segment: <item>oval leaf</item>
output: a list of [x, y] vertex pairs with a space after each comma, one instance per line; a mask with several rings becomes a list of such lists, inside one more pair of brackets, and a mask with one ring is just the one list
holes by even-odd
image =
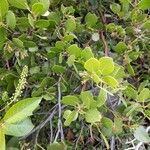
[[112, 73], [114, 69], [114, 63], [112, 58], [110, 57], [103, 57], [99, 59], [100, 65], [100, 70], [102, 74], [103, 75], [107, 75]]
[[3, 119], [6, 123], [15, 123], [19, 122], [32, 115], [32, 113], [38, 106], [41, 100], [41, 97], [36, 97], [32, 98], [28, 98], [20, 101], [13, 105], [6, 113]]
[[22, 9], [28, 9], [29, 7], [27, 1], [28, 0], [8, 0], [8, 1], [10, 4], [11, 5], [17, 8]]
[[84, 66], [87, 71], [91, 72], [95, 72], [99, 70], [100, 66], [100, 64], [98, 60], [94, 58], [90, 58], [89, 60], [85, 62]]

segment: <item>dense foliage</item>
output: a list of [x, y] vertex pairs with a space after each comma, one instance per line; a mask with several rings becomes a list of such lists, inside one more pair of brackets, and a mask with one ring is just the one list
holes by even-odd
[[113, 150], [130, 149], [149, 149], [150, 137], [148, 133], [150, 129], [150, 34], [150, 0], [0, 0], [0, 150], [11, 149], [16, 150], [39, 149], [43, 150], [88, 149], [109, 149]]

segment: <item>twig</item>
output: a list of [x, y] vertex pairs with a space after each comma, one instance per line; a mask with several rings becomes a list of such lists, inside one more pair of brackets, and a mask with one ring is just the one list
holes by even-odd
[[60, 77], [57, 85], [58, 91], [58, 125], [57, 123], [58, 128], [54, 141], [55, 143], [57, 140], [60, 133], [61, 137], [61, 141], [65, 140], [64, 139], [63, 129], [62, 124], [61, 117], [62, 113], [61, 98], [61, 90], [60, 85], [61, 81], [61, 77]]
[[112, 136], [111, 141], [110, 150], [115, 150], [115, 140], [114, 136]]
[[50, 119], [50, 143], [52, 143], [53, 139], [53, 130], [52, 123], [52, 119]]
[[99, 35], [103, 43], [104, 48], [105, 56], [109, 56], [108, 44], [107, 43], [104, 35], [104, 31], [99, 31]]
[[[103, 43], [105, 56], [109, 56], [109, 51], [107, 42], [105, 38], [104, 33], [105, 31], [100, 30], [99, 32], [99, 36]], [[100, 13], [101, 20], [103, 24], [104, 26], [106, 22], [106, 17], [102, 14], [101, 10], [99, 10], [99, 15]]]
[[82, 121], [82, 125], [80, 133], [78, 138], [77, 139], [77, 140], [75, 144], [75, 150], [77, 150], [78, 146], [78, 143], [81, 137], [84, 127], [83, 123]]

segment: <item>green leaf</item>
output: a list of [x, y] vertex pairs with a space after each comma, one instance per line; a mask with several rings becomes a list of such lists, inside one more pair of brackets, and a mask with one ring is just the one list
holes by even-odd
[[48, 11], [50, 4], [50, 0], [39, 0], [39, 2], [43, 4], [44, 8], [43, 11], [42, 15], [43, 14]]
[[63, 96], [62, 102], [63, 104], [68, 105], [75, 106], [80, 103], [80, 99], [79, 101], [78, 97], [69, 95], [64, 97]]
[[61, 6], [61, 10], [63, 14], [69, 14], [67, 15], [72, 14], [75, 12], [75, 8], [74, 10], [73, 6], [68, 7], [64, 7], [63, 3]]
[[114, 63], [112, 58], [110, 57], [103, 57], [99, 59], [100, 64], [99, 62], [100, 66], [99, 68], [102, 74], [103, 75], [107, 75], [111, 74], [114, 70]]
[[70, 33], [71, 34], [66, 34], [63, 39], [63, 41], [64, 41], [68, 42], [74, 40], [72, 39], [77, 39], [77, 38], [74, 34]]
[[76, 23], [74, 18], [71, 18], [67, 20], [65, 24], [65, 27], [67, 32], [73, 32], [76, 28]]
[[55, 47], [61, 50], [63, 50], [64, 49], [66, 44], [64, 43], [66, 42], [61, 41], [57, 41], [55, 45]]
[[101, 121], [104, 127], [112, 129], [113, 128], [113, 124], [112, 120], [106, 117], [103, 117]]
[[6, 135], [10, 135], [18, 137], [24, 136], [30, 132], [34, 127], [34, 126], [29, 118], [26, 118], [26, 119], [20, 122], [18, 122], [14, 124], [5, 124], [5, 133]]
[[12, 40], [15, 45], [19, 48], [24, 48], [24, 45], [22, 41], [18, 38], [13, 38]]
[[139, 89], [138, 87], [138, 92], [140, 92], [148, 85], [149, 81], [147, 80], [146, 80], [141, 83], [140, 84]]
[[105, 103], [107, 99], [107, 92], [102, 89], [101, 88], [98, 96], [97, 99], [97, 107], [100, 107], [105, 104]]
[[98, 20], [98, 17], [96, 15], [89, 12], [86, 16], [85, 19], [86, 24], [88, 27], [92, 27], [95, 26]]
[[28, 0], [8, 0], [8, 1], [10, 4], [11, 5], [17, 8], [22, 9], [28, 9], [29, 7], [27, 1]]
[[64, 143], [59, 143], [55, 142], [55, 143], [50, 144], [47, 146], [47, 150], [66, 150], [66, 147]]
[[121, 6], [119, 4], [115, 3], [114, 3], [110, 5], [111, 10], [116, 14], [118, 14], [121, 10]]
[[115, 66], [114, 70], [112, 74], [113, 77], [117, 79], [123, 79], [125, 76], [125, 72], [123, 67], [118, 65], [119, 64], [115, 64]]
[[65, 119], [70, 115], [72, 111], [70, 110], [65, 110], [63, 115], [63, 119], [64, 117]]
[[113, 88], [115, 88], [120, 84], [118, 82], [114, 77], [110, 76], [105, 76], [103, 79], [107, 84]]
[[31, 14], [28, 14], [28, 20], [30, 25], [34, 28], [34, 19]]
[[76, 45], [78, 44], [74, 44], [70, 46], [69, 46], [67, 50], [68, 51], [70, 55], [74, 55], [76, 58], [80, 56], [81, 54], [81, 49]]
[[28, 98], [20, 101], [13, 105], [6, 113], [3, 119], [6, 123], [11, 124], [11, 123], [15, 123], [19, 122], [32, 115], [32, 113], [38, 106], [41, 100], [41, 97], [34, 97], [32, 98]]
[[100, 67], [100, 63], [97, 59], [93, 58], [91, 58], [85, 62], [84, 66], [86, 70], [90, 72], [94, 72], [98, 71]]
[[38, 28], [49, 28], [47, 27], [51, 24], [50, 23], [49, 21], [44, 19], [41, 19], [35, 22], [35, 26]]
[[100, 78], [96, 73], [92, 73], [90, 76], [97, 85], [101, 82], [103, 82]]
[[65, 122], [64, 123], [65, 126], [69, 126], [73, 120], [74, 122], [78, 117], [78, 112], [76, 111], [72, 111], [66, 118]]
[[94, 55], [90, 47], [86, 47], [81, 53], [81, 55], [85, 61], [89, 60], [89, 59], [94, 57]]
[[6, 150], [5, 145], [5, 133], [3, 128], [0, 128], [0, 150]]
[[124, 93], [128, 98], [135, 99], [137, 98], [137, 92], [134, 88], [129, 85], [130, 86], [126, 86], [128, 87], [124, 90]]
[[7, 14], [8, 10], [8, 6], [9, 8], [7, 0], [0, 0], [0, 21], [1, 21], [3, 17]]
[[144, 88], [137, 97], [137, 101], [139, 102], [143, 102], [149, 98], [150, 98], [150, 90], [148, 88]]
[[130, 63], [128, 64], [127, 65], [127, 70], [131, 76], [135, 76], [135, 73], [133, 68]]
[[34, 66], [36, 67], [31, 67], [29, 71], [31, 75], [36, 74], [40, 72], [40, 67], [38, 66]]
[[0, 48], [2, 48], [7, 37], [6, 36], [6, 32], [5, 28], [1, 27], [0, 28]]
[[115, 47], [115, 51], [120, 54], [121, 54], [127, 50], [127, 45], [123, 42], [119, 42]]
[[56, 73], [64, 73], [65, 72], [65, 68], [62, 66], [58, 65], [54, 65], [52, 68], [52, 71]]
[[80, 97], [82, 101], [84, 106], [85, 106], [85, 108], [89, 109], [91, 105], [91, 103], [93, 100], [93, 96], [91, 92], [89, 91], [84, 91], [86, 92], [81, 92]]
[[74, 63], [75, 61], [75, 55], [72, 55], [68, 57], [67, 63], [70, 68]]
[[150, 142], [150, 138], [149, 134], [148, 134], [143, 126], [139, 126], [135, 131], [134, 133], [134, 137], [141, 142], [148, 143]]
[[102, 118], [100, 112], [96, 109], [91, 109], [87, 111], [85, 115], [86, 122], [93, 124], [97, 122], [100, 122], [101, 118]]
[[12, 29], [14, 29], [16, 25], [16, 19], [15, 14], [11, 11], [9, 10], [7, 14], [6, 19], [7, 26], [11, 28]]
[[138, 5], [140, 9], [145, 10], [150, 8], [150, 1], [148, 0], [141, 0]]
[[36, 3], [32, 5], [32, 13], [35, 15], [33, 16], [38, 16], [42, 14], [44, 9], [44, 7], [43, 3], [39, 3], [41, 2], [37, 3]]
[[113, 133], [117, 135], [122, 133], [123, 129], [123, 123], [121, 119], [119, 118], [114, 118], [114, 124], [113, 129]]

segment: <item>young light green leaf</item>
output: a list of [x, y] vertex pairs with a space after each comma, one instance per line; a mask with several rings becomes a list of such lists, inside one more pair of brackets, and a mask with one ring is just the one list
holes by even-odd
[[107, 99], [107, 92], [102, 89], [101, 88], [97, 99], [97, 107], [100, 107], [105, 104], [105, 103]]
[[90, 72], [94, 72], [98, 71], [100, 67], [100, 63], [97, 59], [93, 58], [91, 58], [85, 62], [84, 66], [86, 70]]
[[16, 25], [16, 19], [15, 14], [11, 11], [9, 10], [6, 17], [7, 26], [11, 28], [12, 29], [14, 29]]
[[116, 117], [115, 119], [114, 117], [114, 124], [113, 129], [113, 133], [117, 135], [122, 133], [123, 129], [123, 123], [121, 119]]
[[72, 55], [68, 57], [67, 63], [70, 68], [74, 63], [75, 61], [75, 55]]
[[144, 88], [137, 97], [137, 101], [142, 102], [143, 102], [149, 98], [150, 98], [150, 90], [148, 88]]
[[68, 105], [75, 106], [80, 103], [80, 99], [79, 101], [78, 97], [70, 95], [63, 97], [62, 102], [63, 104]]
[[69, 46], [67, 50], [68, 51], [70, 55], [74, 55], [76, 58], [80, 56], [81, 54], [81, 49], [76, 45], [78, 44], [74, 44], [70, 46]]
[[138, 92], [140, 92], [148, 85], [149, 81], [148, 80], [144, 80], [146, 81], [143, 81], [140, 85], [138, 89]]
[[69, 126], [73, 120], [74, 122], [78, 117], [78, 112], [76, 111], [72, 111], [66, 118], [65, 122], [64, 123], [65, 126]]
[[29, 118], [26, 118], [26, 119], [20, 122], [18, 122], [14, 124], [5, 124], [5, 134], [8, 135], [19, 137], [24, 136], [30, 132], [34, 127], [34, 126]]
[[86, 122], [93, 124], [97, 122], [100, 122], [101, 118], [102, 118], [100, 112], [96, 109], [91, 109], [87, 111], [85, 115]]
[[28, 20], [30, 25], [34, 28], [34, 19], [31, 14], [28, 14]]
[[32, 113], [38, 106], [41, 100], [41, 97], [34, 97], [32, 98], [28, 98], [20, 101], [13, 105], [6, 113], [3, 119], [5, 122], [6, 123], [11, 124], [19, 122], [32, 115]]
[[120, 84], [118, 82], [114, 77], [110, 76], [105, 76], [103, 79], [107, 84], [113, 88], [115, 88]]
[[89, 109], [92, 101], [93, 101], [93, 96], [91, 92], [89, 91], [83, 91], [85, 92], [81, 92], [80, 97], [82, 101], [84, 106], [85, 106], [85, 108]]
[[29, 7], [27, 1], [28, 0], [8, 0], [8, 1], [10, 4], [11, 5], [17, 8], [22, 9], [28, 9]]
[[110, 5], [111, 10], [116, 14], [118, 14], [121, 10], [121, 6], [119, 4], [115, 3], [114, 3]]
[[43, 14], [48, 11], [50, 4], [50, 0], [39, 0], [39, 2], [43, 4], [44, 8], [43, 11], [42, 15]]
[[66, 22], [65, 27], [67, 32], [73, 32], [76, 28], [76, 23], [74, 18], [69, 18]]
[[2, 18], [7, 14], [8, 10], [8, 4], [7, 0], [1, 0], [0, 3], [0, 22]]
[[95, 26], [98, 20], [98, 17], [96, 15], [89, 12], [86, 16], [85, 19], [85, 21], [88, 27], [91, 27]]
[[67, 34], [63, 37], [63, 41], [64, 41], [68, 42], [74, 40], [72, 39], [77, 39], [77, 38], [74, 34], [70, 33], [71, 34]]
[[100, 78], [96, 73], [92, 73], [91, 76], [91, 77], [93, 80], [97, 85], [101, 82], [103, 82], [102, 78], [101, 80]]
[[70, 110], [65, 110], [63, 115], [63, 119], [64, 117], [65, 119], [70, 115], [72, 111]]
[[104, 127], [112, 129], [113, 125], [113, 124], [112, 120], [106, 117], [103, 117], [101, 121]]
[[148, 143], [150, 142], [150, 137], [148, 133], [147, 133], [145, 128], [143, 126], [139, 126], [135, 131], [134, 133], [134, 137], [141, 142]]
[[94, 55], [90, 47], [86, 47], [81, 53], [81, 55], [85, 61], [89, 60], [89, 59], [94, 57]]
[[128, 64], [127, 65], [127, 70], [131, 76], [135, 76], [135, 73], [133, 68], [130, 63]]
[[43, 3], [38, 2], [38, 3], [33, 4], [32, 7], [32, 13], [35, 15], [33, 16], [38, 16], [42, 14], [43, 13], [44, 7]]
[[5, 143], [5, 132], [3, 128], [0, 128], [0, 150], [6, 150], [6, 149], [5, 146], [6, 148]]
[[63, 143], [59, 143], [55, 142], [55, 143], [50, 144], [47, 146], [47, 150], [66, 150], [66, 145]]
[[126, 86], [128, 87], [124, 90], [124, 93], [128, 98], [135, 99], [137, 98], [137, 92], [134, 88], [129, 85], [130, 86]]
[[148, 0], [141, 0], [138, 5], [140, 9], [145, 10], [150, 8], [150, 1]]
[[100, 66], [99, 68], [103, 76], [104, 75], [108, 75], [112, 73], [114, 69], [114, 63], [112, 58], [110, 57], [103, 57], [99, 59], [100, 64], [99, 62]]

